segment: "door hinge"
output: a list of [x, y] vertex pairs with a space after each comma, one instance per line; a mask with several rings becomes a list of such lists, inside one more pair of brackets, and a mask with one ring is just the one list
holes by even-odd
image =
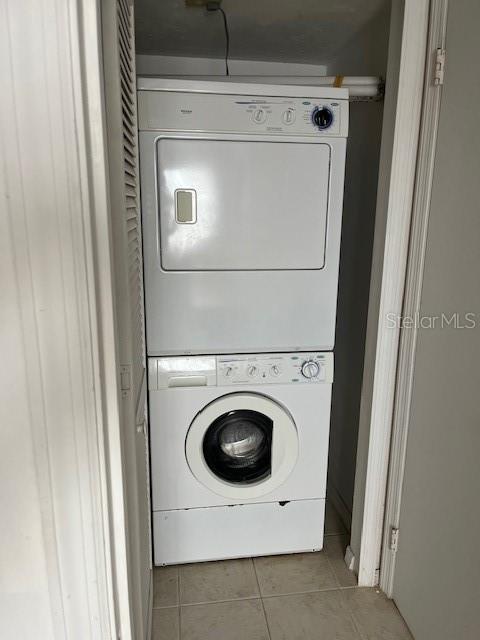
[[123, 398], [127, 397], [131, 388], [131, 365], [120, 365], [120, 387], [122, 394]]
[[446, 54], [446, 50], [441, 48], [437, 48], [436, 52], [434, 72], [434, 85], [439, 86], [444, 84], [444, 74]]
[[391, 551], [395, 553], [397, 552], [398, 547], [399, 529], [394, 527], [391, 527], [390, 534], [390, 541], [389, 546]]

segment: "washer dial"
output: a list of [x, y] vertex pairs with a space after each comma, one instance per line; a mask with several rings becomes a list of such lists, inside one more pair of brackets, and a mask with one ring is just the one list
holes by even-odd
[[258, 372], [258, 368], [254, 365], [249, 365], [247, 369], [247, 373], [248, 377], [253, 378], [257, 376]]
[[310, 361], [306, 361], [302, 364], [301, 373], [305, 378], [310, 379], [317, 377], [320, 371], [319, 365], [313, 360], [308, 360]]
[[270, 369], [271, 375], [276, 377], [280, 375], [282, 372], [280, 365], [276, 364], [273, 364]]

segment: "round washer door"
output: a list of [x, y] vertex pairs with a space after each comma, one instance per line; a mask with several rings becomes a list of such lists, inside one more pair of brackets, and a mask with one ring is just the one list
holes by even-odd
[[188, 464], [196, 479], [209, 489], [224, 497], [238, 499], [254, 498], [267, 494], [283, 484], [295, 467], [298, 455], [298, 433], [292, 416], [278, 403], [263, 395], [251, 393], [234, 393], [217, 398], [196, 415], [186, 436], [186, 456]]

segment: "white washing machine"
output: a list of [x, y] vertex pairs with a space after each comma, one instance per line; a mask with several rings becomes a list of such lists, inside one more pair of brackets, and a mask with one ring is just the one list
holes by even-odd
[[341, 89], [138, 78], [138, 102], [144, 248], [147, 345], [148, 355], [223, 353], [308, 350], [332, 350], [334, 341], [346, 142], [348, 127], [348, 91]]
[[157, 565], [319, 550], [323, 547], [323, 535], [331, 393], [333, 378], [333, 354], [317, 352], [301, 353], [234, 355], [149, 358], [149, 384], [154, 560]]

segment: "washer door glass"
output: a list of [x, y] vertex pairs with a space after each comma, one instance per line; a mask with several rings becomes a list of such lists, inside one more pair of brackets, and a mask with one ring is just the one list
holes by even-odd
[[230, 411], [219, 416], [208, 428], [203, 439], [203, 453], [206, 464], [214, 474], [223, 479], [236, 484], [246, 484], [258, 481], [267, 477], [271, 474], [273, 422], [270, 418], [260, 412], [244, 409]]

